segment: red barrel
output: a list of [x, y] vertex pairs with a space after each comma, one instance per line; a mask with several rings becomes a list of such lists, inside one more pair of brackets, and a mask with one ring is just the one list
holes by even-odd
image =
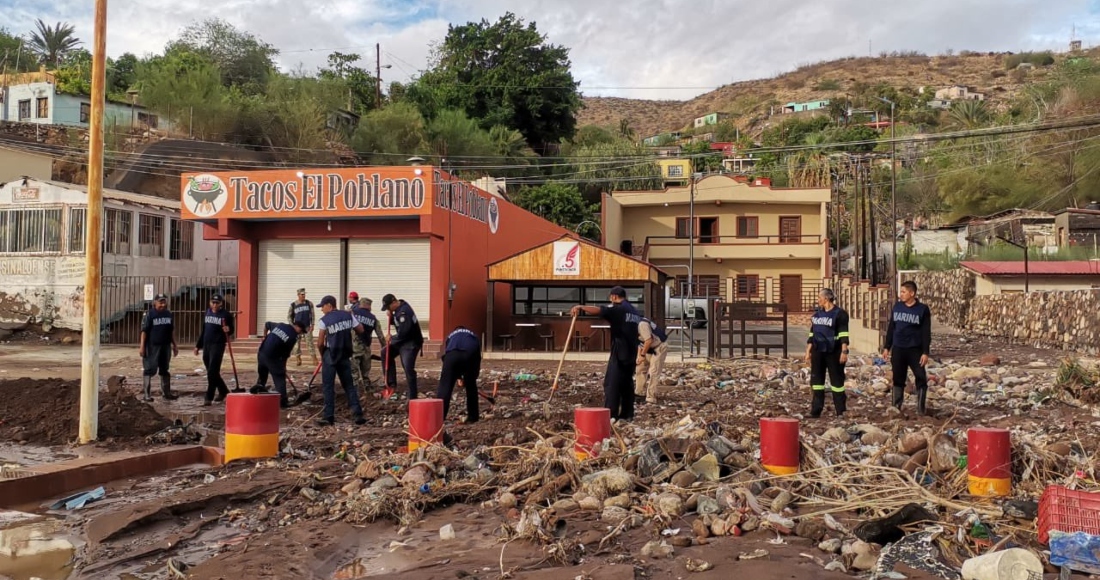
[[766, 470], [775, 475], [789, 475], [797, 472], [800, 464], [800, 454], [799, 421], [792, 418], [761, 418], [759, 422], [760, 428], [760, 443], [761, 463]]
[[412, 452], [419, 448], [442, 441], [443, 429], [443, 399], [417, 399], [409, 401], [409, 432], [408, 451]]
[[967, 455], [968, 473], [968, 487], [971, 494], [977, 496], [1005, 496], [1010, 494], [1012, 473], [1011, 444], [1010, 432], [1006, 429], [976, 427], [968, 430], [968, 451]]
[[577, 408], [575, 412], [575, 427], [576, 435], [575, 454], [578, 460], [582, 460], [598, 456], [602, 442], [611, 437], [610, 409], [604, 408]]
[[280, 397], [277, 393], [263, 394], [230, 393], [226, 399], [225, 430], [225, 462], [243, 458], [255, 458], [276, 457], [279, 451]]

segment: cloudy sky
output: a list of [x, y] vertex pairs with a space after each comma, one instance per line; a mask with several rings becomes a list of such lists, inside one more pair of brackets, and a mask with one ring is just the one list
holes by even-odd
[[[425, 66], [431, 43], [444, 37], [449, 23], [496, 18], [508, 10], [536, 23], [550, 41], [570, 47], [574, 70], [586, 95], [683, 100], [729, 82], [775, 75], [803, 64], [871, 51], [918, 50], [933, 54], [949, 49], [992, 50], [1065, 49], [1074, 26], [1087, 47], [1100, 44], [1100, 0], [817, 0], [633, 0], [629, 2], [599, 0], [109, 0], [108, 51], [112, 57], [127, 51], [141, 54], [158, 51], [188, 23], [215, 15], [250, 31], [280, 49], [279, 64], [285, 69], [318, 67], [333, 50], [362, 54], [361, 66], [374, 67], [374, 43], [382, 43], [383, 80], [407, 80]], [[92, 0], [0, 0], [1, 25], [18, 34], [31, 28], [35, 19], [72, 22], [89, 48], [92, 40]]]

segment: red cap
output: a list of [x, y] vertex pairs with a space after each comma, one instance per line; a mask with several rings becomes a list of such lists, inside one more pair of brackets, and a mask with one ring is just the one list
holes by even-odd
[[348, 294], [349, 299], [354, 300], [358, 300], [360, 295], [356, 294], [358, 293], [353, 291]]

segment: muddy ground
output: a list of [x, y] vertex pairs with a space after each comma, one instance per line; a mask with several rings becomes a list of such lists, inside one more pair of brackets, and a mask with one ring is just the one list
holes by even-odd
[[[407, 442], [406, 403], [362, 394], [369, 424], [353, 426], [343, 397], [338, 395], [336, 427], [315, 427], [320, 398], [318, 378], [311, 403], [286, 411], [282, 425], [282, 456], [279, 460], [241, 461], [216, 469], [189, 469], [136, 481], [111, 482], [106, 499], [78, 513], [63, 514], [74, 535], [81, 538], [73, 578], [178, 578], [173, 569], [190, 578], [338, 578], [397, 577], [414, 579], [491, 578], [727, 578], [731, 572], [763, 579], [839, 579], [850, 575], [822, 569], [830, 557], [815, 549], [815, 541], [765, 532], [715, 538], [676, 548], [673, 558], [642, 557], [643, 544], [664, 537], [690, 537], [695, 514], [648, 522], [605, 540], [613, 528], [595, 512], [573, 511], [555, 516], [555, 544], [512, 539], [525, 500], [536, 490], [517, 491], [519, 506], [499, 505], [500, 489], [516, 482], [499, 482], [372, 521], [352, 517], [340, 506], [360, 462], [369, 457], [382, 466]], [[635, 422], [615, 428], [624, 448], [635, 446], [685, 417], [716, 425], [733, 441], [754, 437], [759, 416], [806, 416], [809, 401], [808, 378], [802, 364], [771, 359], [704, 365], [669, 365], [657, 404], [639, 405]], [[458, 468], [477, 449], [519, 447], [559, 434], [572, 437], [574, 407], [601, 405], [603, 363], [569, 362], [549, 410], [545, 405], [556, 361], [484, 361], [481, 391], [497, 396], [495, 406], [481, 401], [482, 421], [468, 426], [455, 423], [465, 412], [464, 394], [457, 392], [446, 429], [454, 436], [456, 450], [434, 463]], [[1026, 413], [1011, 410], [996, 400], [969, 405], [937, 397], [936, 378], [930, 395], [931, 417], [887, 415], [885, 398], [874, 394], [868, 383], [884, 371], [865, 355], [850, 362], [849, 412], [842, 420], [831, 416], [803, 421], [803, 432], [816, 437], [832, 427], [872, 422], [891, 432], [925, 426], [941, 433], [980, 424], [1049, 432], [1096, 449], [1098, 432], [1091, 410], [1053, 401]], [[126, 376], [122, 386], [101, 393], [101, 436], [111, 448], [148, 449], [143, 437], [161, 429], [169, 417], [198, 416], [214, 430], [220, 427], [219, 409], [200, 408], [205, 384], [197, 359], [186, 354], [172, 364], [179, 401], [156, 400], [152, 408], [139, 401], [140, 375], [138, 359], [118, 349], [100, 374]], [[0, 440], [62, 446], [75, 438], [75, 384], [49, 380], [0, 382]], [[937, 342], [938, 363], [976, 364], [984, 356], [996, 354], [1005, 366], [1024, 369], [1035, 382], [1049, 381], [1063, 354], [952, 336]], [[433, 394], [438, 380], [438, 361], [426, 357], [420, 364], [420, 393]], [[251, 360], [238, 359], [239, 382], [246, 387], [254, 381]], [[488, 461], [500, 474], [519, 456], [502, 452]], [[9, 352], [0, 360], [7, 378], [19, 372], [21, 364]], [[304, 390], [312, 368], [290, 367], [297, 386]], [[900, 565], [897, 570], [913, 580], [935, 577]], [[692, 573], [687, 566], [702, 560], [714, 569]], [[450, 524], [456, 539], [442, 541], [439, 528]], [[539, 374], [537, 381], [518, 381], [516, 373]], [[863, 516], [852, 512], [839, 519], [853, 525]], [[228, 359], [223, 373], [233, 387]]]

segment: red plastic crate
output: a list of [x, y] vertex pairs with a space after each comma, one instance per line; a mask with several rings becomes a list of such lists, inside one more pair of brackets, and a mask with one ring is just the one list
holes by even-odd
[[1045, 489], [1040, 502], [1038, 520], [1038, 537], [1041, 544], [1048, 545], [1049, 531], [1060, 531], [1070, 533], [1081, 531], [1092, 535], [1100, 535], [1100, 493], [1070, 490], [1062, 486], [1050, 485]]

